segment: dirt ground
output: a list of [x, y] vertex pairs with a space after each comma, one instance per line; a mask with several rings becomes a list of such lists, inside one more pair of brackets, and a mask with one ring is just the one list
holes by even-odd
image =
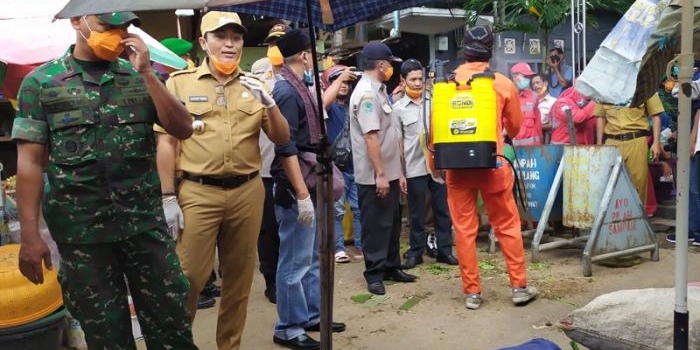
[[[525, 307], [514, 307], [510, 300], [510, 291], [501, 252], [491, 255], [486, 252], [488, 247], [486, 235], [479, 238], [480, 261], [484, 303], [478, 311], [465, 309], [458, 268], [434, 263], [433, 259], [425, 257], [424, 264], [410, 271], [420, 277], [417, 283], [387, 285], [386, 300], [372, 299], [362, 304], [352, 300], [368, 292], [362, 274], [364, 264], [359, 259], [348, 264], [335, 264], [335, 286], [334, 319], [347, 323], [347, 331], [333, 335], [333, 348], [354, 350], [395, 349], [425, 350], [432, 349], [480, 349], [487, 350], [519, 344], [536, 337], [548, 338], [565, 350], [571, 349], [567, 336], [556, 328], [556, 323], [571, 311], [586, 304], [598, 295], [618, 290], [654, 287], [673, 287], [674, 247], [663, 239], [668, 232], [658, 232], [657, 236], [660, 246], [660, 262], [651, 261], [648, 253], [641, 254], [641, 264], [624, 268], [605, 267], [594, 264], [592, 277], [583, 277], [580, 260], [582, 251], [578, 249], [561, 249], [540, 253], [542, 262], [532, 263], [528, 256], [528, 272], [530, 283], [540, 290], [539, 298]], [[284, 349], [272, 343], [273, 327], [276, 320], [276, 308], [263, 297], [264, 281], [260, 274], [256, 274], [252, 290], [242, 348], [260, 350]], [[219, 299], [216, 307], [199, 311], [193, 328], [196, 344], [203, 350], [216, 350], [215, 333]], [[700, 248], [690, 247], [689, 266], [700, 266]], [[690, 268], [689, 281], [700, 281], [700, 269]], [[419, 302], [407, 311], [400, 307], [411, 298]], [[138, 349], [146, 349], [142, 340]], [[311, 333], [317, 340], [319, 333]]]

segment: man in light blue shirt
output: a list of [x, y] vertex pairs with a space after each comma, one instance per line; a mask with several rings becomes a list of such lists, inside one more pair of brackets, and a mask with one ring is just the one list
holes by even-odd
[[549, 92], [552, 97], [558, 98], [562, 91], [571, 86], [574, 78], [573, 68], [565, 63], [565, 58], [563, 50], [558, 47], [556, 47], [550, 50], [545, 61], [550, 70]]

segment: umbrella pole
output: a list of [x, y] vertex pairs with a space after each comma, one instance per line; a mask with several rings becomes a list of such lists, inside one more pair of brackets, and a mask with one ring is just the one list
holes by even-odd
[[333, 260], [335, 242], [334, 227], [334, 203], [331, 198], [333, 184], [331, 162], [329, 154], [329, 143], [326, 131], [322, 98], [320, 87], [319, 70], [316, 46], [316, 38], [312, 19], [311, 0], [305, 0], [309, 34], [311, 45], [315, 87], [318, 109], [318, 114], [320, 130], [319, 141], [317, 152], [317, 173], [321, 181], [317, 181], [317, 211], [318, 215], [317, 232], [319, 239], [320, 281], [321, 300], [320, 311], [320, 349], [325, 350], [332, 350], [332, 343], [333, 298], [334, 290], [334, 258]]
[[692, 0], [684, 0], [682, 4], [680, 68], [678, 77], [681, 90], [679, 95], [678, 108], [679, 113], [678, 124], [678, 130], [682, 130], [678, 135], [678, 157], [677, 172], [679, 176], [677, 186], [676, 203], [677, 207], [676, 216], [675, 273], [674, 341], [673, 350], [688, 350], [688, 342], [689, 315], [687, 307], [688, 247], [688, 217], [689, 165], [690, 151], [688, 147], [690, 143], [688, 131], [691, 127], [691, 105], [689, 95], [689, 84], [692, 76], [694, 4]]

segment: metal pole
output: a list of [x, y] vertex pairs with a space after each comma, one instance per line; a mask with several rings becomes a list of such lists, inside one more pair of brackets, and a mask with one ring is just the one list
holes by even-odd
[[320, 287], [321, 294], [320, 317], [320, 336], [321, 350], [332, 350], [332, 329], [334, 281], [334, 262], [333, 258], [334, 242], [334, 222], [329, 218], [333, 218], [333, 201], [329, 198], [332, 191], [332, 169], [329, 154], [329, 143], [326, 131], [320, 86], [319, 71], [316, 46], [316, 37], [314, 27], [310, 0], [305, 0], [306, 10], [313, 62], [315, 89], [317, 101], [320, 132], [317, 150], [317, 175], [321, 181], [317, 181], [317, 232], [319, 239]]
[[691, 116], [691, 106], [689, 96], [682, 91], [687, 89], [692, 77], [694, 5], [692, 0], [683, 0], [682, 4], [681, 31], [681, 44], [680, 67], [678, 76], [681, 89], [679, 96], [678, 105], [679, 116], [678, 121], [678, 146], [678, 155], [677, 172], [679, 176], [677, 186], [676, 204], [677, 208], [676, 213], [675, 276], [674, 340], [673, 350], [688, 350], [688, 338], [689, 316], [687, 305], [688, 247], [688, 204], [689, 182], [689, 165], [690, 151], [688, 147]]
[[586, 1], [582, 1], [582, 25], [583, 23], [582, 32], [582, 41], [583, 51], [582, 49], [583, 58], [582, 63], [583, 61], [583, 67], [581, 67], [581, 71], [584, 69], [587, 64], [587, 42], [586, 40], [587, 36], [586, 31], [587, 27], [586, 16], [587, 9], [586, 7], [587, 3]]
[[177, 14], [176, 16], [177, 30], [178, 34], [178, 38], [182, 39], [181, 29], [180, 18]]
[[576, 10], [576, 0], [571, 0], [570, 10], [571, 16], [570, 15], [571, 35], [571, 41], [570, 45], [571, 57], [571, 64], [574, 74], [576, 71], [576, 66], [575, 33], [575, 28], [576, 20], [575, 16]]

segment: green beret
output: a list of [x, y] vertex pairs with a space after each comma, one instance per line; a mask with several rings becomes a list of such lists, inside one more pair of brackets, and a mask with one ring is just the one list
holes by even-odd
[[186, 40], [177, 38], [167, 38], [160, 41], [163, 45], [174, 53], [179, 56], [181, 56], [191, 51], [193, 47], [192, 43]]

